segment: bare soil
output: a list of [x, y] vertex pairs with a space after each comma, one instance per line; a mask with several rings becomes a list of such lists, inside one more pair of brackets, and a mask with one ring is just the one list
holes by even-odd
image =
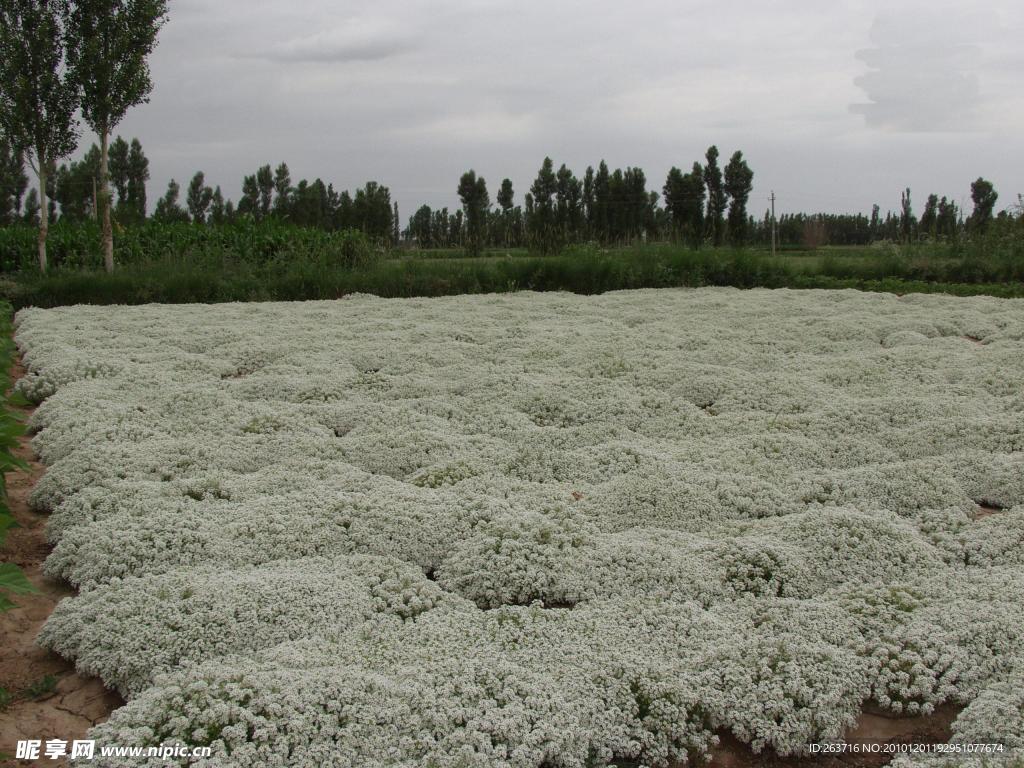
[[[18, 607], [0, 614], [0, 686], [13, 700], [0, 711], [0, 766], [31, 765], [34, 761], [14, 760], [17, 740], [26, 739], [59, 739], [69, 741], [83, 738], [90, 727], [106, 719], [112, 711], [124, 703], [117, 693], [106, 689], [98, 678], [79, 675], [70, 662], [35, 645], [35, 638], [59, 600], [75, 593], [66, 583], [44, 577], [41, 564], [52, 549], [45, 539], [45, 516], [30, 511], [27, 499], [44, 468], [32, 451], [29, 435], [20, 437], [16, 454], [28, 463], [30, 471], [14, 471], [7, 475], [8, 502], [19, 527], [9, 529], [0, 560], [20, 565], [39, 593], [12, 597]], [[14, 380], [23, 375], [24, 369], [19, 360], [11, 370]], [[26, 419], [33, 409], [18, 409]], [[55, 760], [38, 760], [36, 764], [55, 764]]]
[[878, 768], [891, 762], [895, 752], [885, 751], [886, 745], [906, 745], [947, 743], [952, 735], [951, 724], [962, 709], [954, 705], [944, 705], [928, 716], [900, 717], [869, 711], [862, 714], [856, 726], [845, 735], [845, 741], [852, 745], [879, 745], [879, 752], [859, 753], [821, 754], [804, 757], [780, 757], [769, 752], [756, 754], [746, 745], [728, 733], [720, 734], [720, 744], [713, 752], [708, 768]]

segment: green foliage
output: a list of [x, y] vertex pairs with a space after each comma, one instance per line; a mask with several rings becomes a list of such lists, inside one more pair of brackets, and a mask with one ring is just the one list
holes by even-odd
[[51, 675], [45, 675], [25, 688], [21, 693], [22, 697], [33, 700], [43, 698], [55, 692], [57, 684], [57, 680], [55, 676]]
[[723, 217], [727, 202], [727, 196], [724, 185], [722, 172], [718, 164], [719, 150], [713, 145], [706, 151], [706, 164], [703, 169], [703, 179], [707, 189], [708, 200], [706, 221], [708, 234], [713, 245], [721, 245], [725, 229]]
[[974, 206], [972, 213], [967, 222], [969, 230], [976, 232], [984, 232], [992, 219], [995, 204], [999, 196], [991, 182], [980, 177], [971, 184], [971, 196]]
[[752, 187], [753, 172], [743, 158], [742, 152], [737, 150], [732, 156], [724, 171], [724, 190], [729, 199], [728, 226], [729, 241], [734, 245], [741, 246], [746, 242], [747, 234], [747, 204]]
[[486, 220], [490, 205], [490, 201], [484, 177], [477, 177], [475, 171], [470, 170], [462, 175], [457, 191], [462, 203], [465, 216], [466, 228], [465, 244], [468, 252], [472, 254], [479, 254], [484, 246], [486, 230]]
[[12, 563], [0, 563], [0, 611], [6, 611], [17, 605], [6, 595], [13, 594], [26, 594], [36, 592], [36, 588], [29, 582], [22, 570]]
[[[803, 255], [771, 257], [762, 252], [721, 249], [693, 250], [668, 244], [609, 249], [578, 245], [553, 256], [515, 255], [468, 258], [408, 258], [372, 259], [353, 269], [345, 259], [328, 256], [340, 249], [338, 236], [313, 231], [312, 236], [331, 238], [331, 250], [325, 248], [316, 259], [300, 256], [293, 239], [285, 234], [276, 244], [285, 250], [262, 259], [185, 259], [178, 257], [138, 262], [109, 275], [83, 270], [57, 270], [47, 275], [27, 271], [6, 286], [8, 298], [16, 306], [56, 306], [80, 303], [119, 304], [332, 299], [359, 292], [388, 297], [432, 296], [522, 290], [565, 290], [588, 295], [612, 290], [649, 287], [706, 286], [821, 288], [852, 288], [899, 293], [942, 292], [964, 295], [1024, 296], [1024, 277], [999, 282], [982, 267], [972, 274], [978, 281], [970, 283], [955, 279], [968, 259], [949, 258], [945, 251], [914, 257], [873, 249], [859, 249], [824, 258]], [[364, 252], [367, 240], [357, 232], [344, 236], [358, 252]], [[184, 232], [217, 233], [222, 228], [186, 226]]]
[[[125, 228], [118, 236], [119, 261], [123, 266], [153, 262], [191, 262], [198, 268], [230, 262], [251, 262], [258, 265], [270, 262], [298, 261], [346, 268], [366, 264], [383, 255], [383, 248], [374, 245], [362, 232], [349, 230], [335, 231], [300, 227], [269, 218], [259, 223], [248, 216], [221, 226], [197, 227], [188, 223], [188, 216], [178, 207], [177, 221], [148, 221], [143, 225]], [[50, 246], [53, 264], [60, 268], [76, 270], [100, 268], [103, 263], [98, 223], [88, 221], [81, 224], [58, 223], [51, 229]], [[33, 264], [34, 232], [27, 226], [0, 228], [0, 273], [35, 271]]]
[[[17, 437], [23, 433], [22, 426], [8, 409], [5, 401], [0, 407], [0, 547], [4, 542], [8, 529], [17, 525], [8, 507], [6, 487], [6, 473], [16, 469], [27, 469], [26, 464], [12, 453], [18, 442]], [[36, 592], [35, 588], [16, 565], [8, 563], [0, 563], [0, 612], [16, 606], [9, 596]], [[14, 346], [11, 336], [11, 306], [0, 302], [0, 382], [6, 391], [10, 383], [10, 370], [14, 355]]]

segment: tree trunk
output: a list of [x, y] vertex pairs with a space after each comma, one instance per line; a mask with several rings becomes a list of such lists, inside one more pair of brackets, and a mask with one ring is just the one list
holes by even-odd
[[102, 208], [103, 219], [102, 224], [102, 233], [104, 260], [105, 268], [107, 273], [112, 273], [114, 268], [113, 253], [113, 239], [111, 217], [111, 200], [108, 167], [108, 145], [109, 133], [105, 126], [101, 131], [100, 178], [100, 204]]
[[45, 162], [40, 158], [39, 167], [40, 210], [39, 214], [40, 220], [38, 235], [38, 259], [41, 272], [46, 272], [47, 268], [47, 254], [46, 245], [48, 230], [48, 204], [46, 188], [47, 177], [46, 166]]

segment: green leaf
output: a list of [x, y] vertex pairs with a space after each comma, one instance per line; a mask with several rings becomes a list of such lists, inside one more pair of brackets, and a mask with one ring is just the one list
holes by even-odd
[[22, 570], [16, 565], [12, 563], [0, 563], [0, 590], [4, 590], [16, 594], [22, 594], [37, 593], [38, 589], [33, 585], [29, 581]]

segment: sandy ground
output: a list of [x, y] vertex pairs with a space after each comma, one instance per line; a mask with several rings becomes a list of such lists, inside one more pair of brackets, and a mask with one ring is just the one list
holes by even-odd
[[[75, 592], [66, 584], [44, 577], [41, 565], [51, 549], [45, 538], [45, 516], [30, 511], [27, 502], [32, 489], [45, 467], [36, 460], [27, 435], [21, 438], [17, 454], [29, 464], [29, 472], [12, 472], [7, 477], [10, 507], [21, 527], [10, 529], [0, 560], [19, 564], [40, 593], [16, 596], [17, 608], [0, 615], [0, 686], [16, 697], [0, 714], [0, 766], [58, 764], [54, 760], [18, 761], [13, 758], [17, 740], [58, 738], [67, 741], [83, 738], [91, 726], [104, 720], [124, 702], [117, 693], [106, 689], [98, 678], [77, 675], [71, 662], [35, 646], [35, 637], [59, 600]], [[865, 713], [847, 737], [847, 742], [916, 744], [948, 742], [950, 726], [959, 709], [945, 705], [930, 717], [894, 718], [877, 713]], [[802, 758], [780, 758], [768, 753], [756, 754], [728, 733], [720, 733], [721, 742], [712, 755], [709, 768], [870, 768], [886, 765], [892, 757], [888, 753], [831, 755]], [[978, 517], [1001, 510], [979, 505]], [[15, 379], [25, 373], [19, 362], [11, 372]], [[27, 418], [32, 409], [20, 409]]]
[[[45, 516], [30, 511], [27, 501], [33, 486], [45, 469], [32, 452], [29, 436], [24, 435], [16, 454], [29, 463], [29, 472], [11, 472], [7, 477], [9, 505], [20, 526], [9, 530], [0, 561], [19, 564], [40, 593], [13, 596], [17, 607], [0, 615], [0, 686], [16, 698], [0, 714], [0, 766], [31, 765], [29, 761], [13, 760], [18, 739], [61, 739], [69, 742], [83, 737], [91, 726], [106, 719], [123, 701], [117, 693], [106, 689], [98, 678], [84, 677], [76, 673], [72, 664], [54, 653], [42, 650], [35, 645], [35, 637], [58, 602], [74, 592], [66, 584], [43, 577], [41, 565], [51, 549], [45, 538]], [[15, 379], [24, 373], [19, 362], [11, 372]], [[36, 764], [55, 765], [56, 760], [40, 760]], [[26, 418], [32, 409], [19, 409]]]

